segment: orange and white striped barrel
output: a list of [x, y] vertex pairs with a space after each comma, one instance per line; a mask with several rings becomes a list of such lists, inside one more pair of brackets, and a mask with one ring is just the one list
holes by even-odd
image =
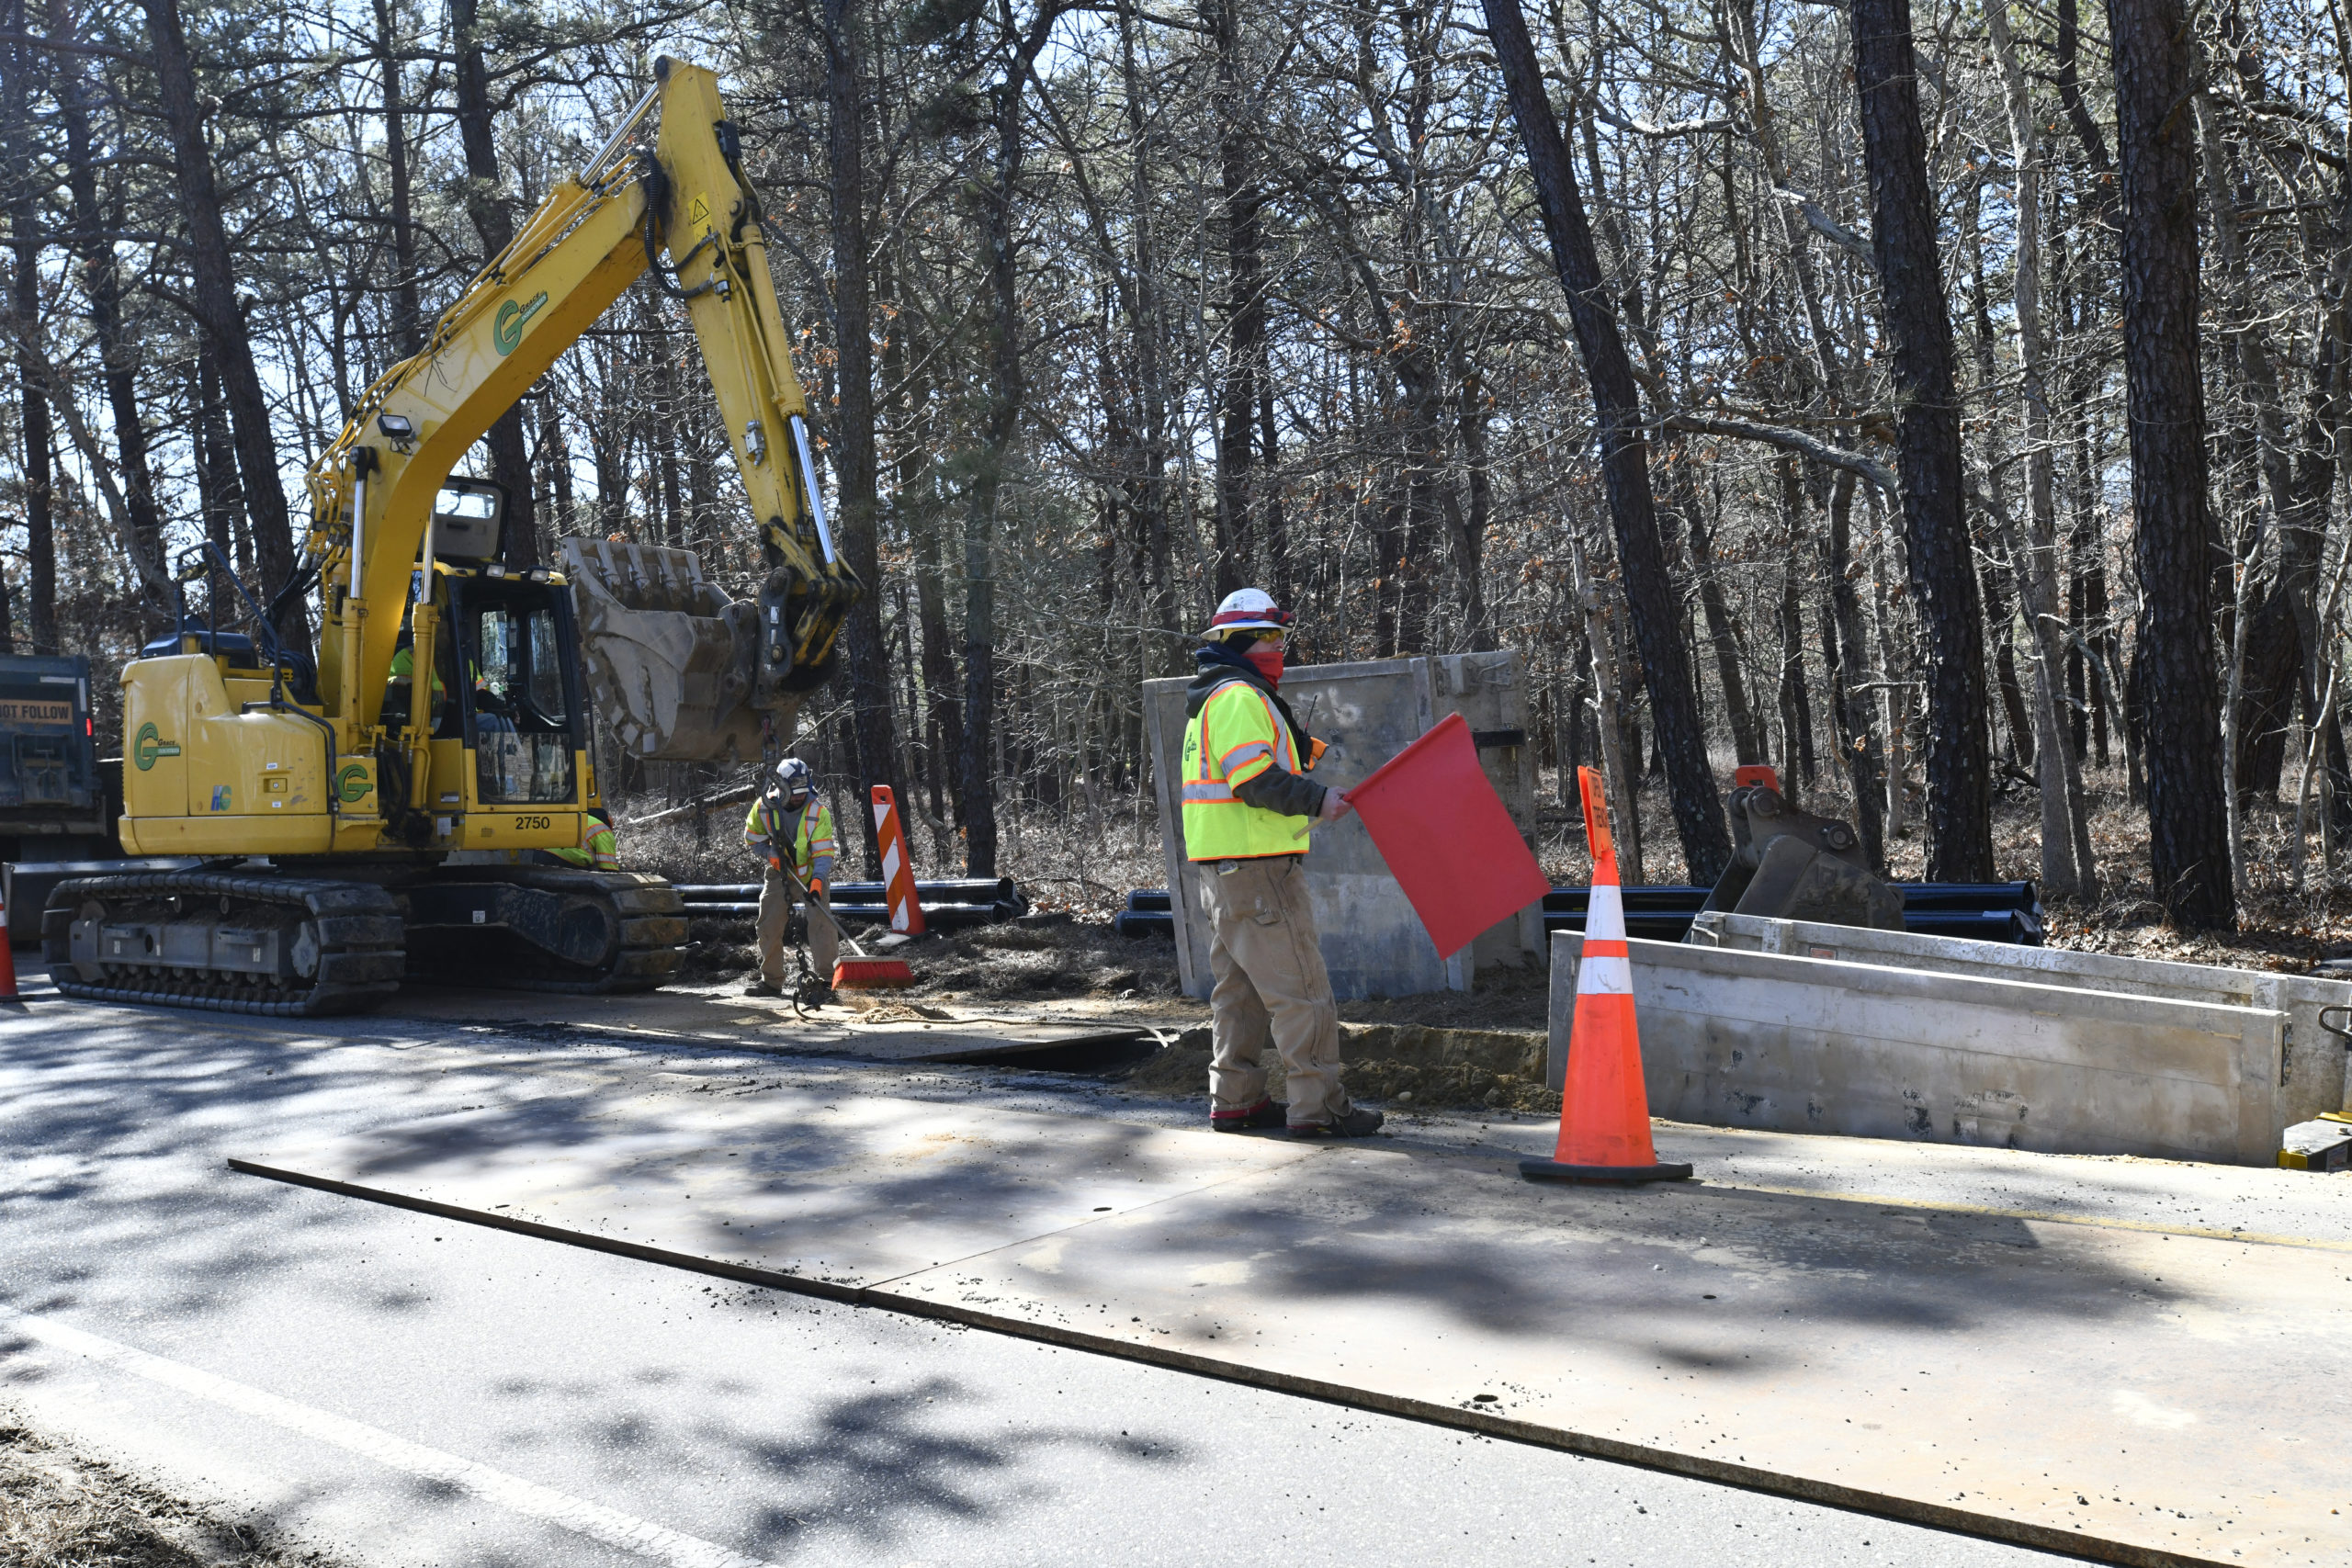
[[892, 931], [908, 935], [921, 935], [926, 929], [920, 906], [899, 814], [896, 811], [894, 793], [888, 786], [876, 785], [871, 789], [872, 805], [882, 864], [886, 901]]

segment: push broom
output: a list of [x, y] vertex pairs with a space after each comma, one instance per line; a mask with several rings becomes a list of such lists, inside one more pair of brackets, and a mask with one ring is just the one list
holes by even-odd
[[849, 948], [853, 957], [837, 959], [830, 983], [837, 989], [876, 989], [911, 987], [915, 982], [910, 968], [902, 959], [868, 956], [831, 911], [804, 885], [790, 866], [777, 862], [779, 871], [799, 894], [812, 919], [820, 916], [831, 926], [840, 941]]

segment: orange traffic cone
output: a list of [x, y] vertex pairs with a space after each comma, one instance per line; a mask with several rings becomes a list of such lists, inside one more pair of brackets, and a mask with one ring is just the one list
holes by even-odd
[[1634, 1183], [1691, 1178], [1690, 1164], [1660, 1164], [1654, 1150], [1637, 1031], [1621, 889], [1600, 776], [1591, 768], [1579, 768], [1579, 782], [1593, 863], [1557, 1144], [1553, 1160], [1523, 1160], [1520, 1167], [1524, 1179], [1551, 1181]]
[[0, 1000], [12, 1000], [20, 998], [13, 958], [12, 943], [8, 934], [8, 920], [5, 899], [0, 899]]

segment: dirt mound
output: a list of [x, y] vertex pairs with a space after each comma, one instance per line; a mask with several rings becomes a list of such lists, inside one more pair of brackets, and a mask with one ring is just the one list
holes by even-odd
[[[1080, 923], [1066, 916], [1051, 915], [924, 937], [891, 951], [909, 963], [917, 979], [914, 987], [899, 994], [930, 1005], [1084, 998], [1112, 999], [1173, 998], [1180, 994], [1173, 948], [1169, 942], [1124, 939], [1106, 926]], [[753, 976], [758, 962], [751, 917], [690, 917], [684, 973], [690, 977]], [[853, 929], [852, 935], [867, 949], [887, 931]]]

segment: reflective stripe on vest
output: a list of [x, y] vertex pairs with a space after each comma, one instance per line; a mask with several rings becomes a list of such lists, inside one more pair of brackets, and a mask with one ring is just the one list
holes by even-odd
[[837, 852], [830, 810], [812, 796], [799, 812], [778, 814], [771, 808], [766, 795], [756, 798], [745, 819], [746, 840], [772, 842], [778, 835], [778, 829], [797, 814], [792, 839], [792, 858], [796, 874], [805, 881], [817, 859], [833, 856]]
[[1233, 793], [1235, 773], [1245, 782], [1272, 764], [1295, 774], [1298, 770], [1292, 737], [1272, 699], [1250, 682], [1236, 680], [1216, 689], [1188, 726], [1184, 750], [1181, 811], [1188, 858], [1198, 862], [1303, 853], [1307, 842], [1295, 835], [1308, 818], [1278, 815], [1249, 805]]

